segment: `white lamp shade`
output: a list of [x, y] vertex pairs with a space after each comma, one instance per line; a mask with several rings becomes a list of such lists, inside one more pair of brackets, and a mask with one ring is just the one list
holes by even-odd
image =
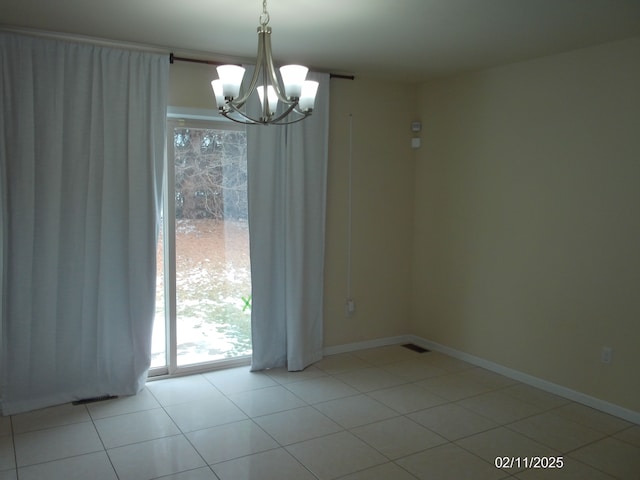
[[302, 84], [305, 80], [308, 68], [300, 65], [287, 65], [280, 68], [280, 70], [287, 98], [297, 98], [301, 97]]
[[218, 76], [222, 82], [223, 88], [223, 96], [226, 98], [236, 98], [239, 96], [240, 88], [245, 70], [243, 67], [235, 65], [223, 65], [217, 67]]
[[219, 79], [211, 81], [212, 87], [215, 97], [218, 108], [222, 108], [225, 104], [225, 100], [223, 92], [223, 85], [221, 80]]
[[298, 105], [302, 111], [313, 110], [319, 83], [315, 81], [305, 81], [302, 86], [301, 94], [300, 99]]
[[[269, 115], [275, 112], [277, 108], [278, 98], [275, 90], [273, 86], [269, 85], [267, 88], [267, 93], [268, 109]], [[261, 104], [264, 110], [264, 86], [258, 86], [257, 90]]]

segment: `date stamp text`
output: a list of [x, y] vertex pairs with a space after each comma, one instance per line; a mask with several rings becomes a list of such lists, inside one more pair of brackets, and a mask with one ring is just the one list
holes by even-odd
[[525, 457], [497, 456], [494, 460], [494, 464], [497, 469], [561, 469], [564, 465], [564, 458], [561, 456], [537, 456]]

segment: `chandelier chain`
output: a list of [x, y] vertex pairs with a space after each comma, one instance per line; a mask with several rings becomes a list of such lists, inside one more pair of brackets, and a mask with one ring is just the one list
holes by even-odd
[[260, 23], [264, 28], [269, 22], [270, 18], [269, 14], [267, 10], [267, 0], [263, 0], [263, 11], [260, 17]]

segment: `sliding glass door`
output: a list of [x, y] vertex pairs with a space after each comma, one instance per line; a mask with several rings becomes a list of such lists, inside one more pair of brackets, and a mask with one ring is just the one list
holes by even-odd
[[210, 363], [248, 357], [251, 353], [250, 329], [251, 295], [247, 201], [246, 135], [244, 131], [226, 123], [169, 120], [168, 129], [169, 140], [162, 233], [158, 246], [157, 304], [154, 329], [152, 367], [156, 373], [171, 373], [184, 368], [201, 368]]

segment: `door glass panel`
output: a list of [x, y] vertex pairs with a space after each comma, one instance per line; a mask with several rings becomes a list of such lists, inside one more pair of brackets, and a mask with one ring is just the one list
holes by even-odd
[[246, 137], [244, 131], [189, 127], [174, 128], [176, 288], [177, 365], [180, 366], [242, 356], [251, 355], [250, 330], [251, 295], [247, 198]]
[[[169, 150], [170, 185], [162, 217], [170, 220], [159, 240], [157, 282], [156, 315], [152, 344], [152, 367], [168, 367], [171, 372], [178, 367], [251, 355], [250, 325], [251, 309], [251, 288], [247, 199], [246, 135], [244, 131], [194, 122], [190, 124], [170, 124], [169, 135], [173, 137]], [[167, 344], [172, 352], [174, 360], [168, 359]], [[175, 322], [171, 317], [175, 310]], [[165, 295], [170, 301], [165, 303]]]

